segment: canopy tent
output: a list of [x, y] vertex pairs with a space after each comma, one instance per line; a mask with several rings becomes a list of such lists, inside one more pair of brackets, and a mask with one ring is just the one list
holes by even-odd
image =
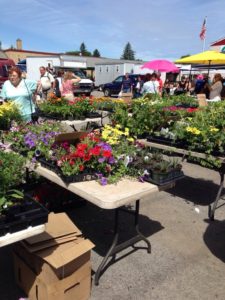
[[225, 64], [225, 54], [216, 51], [208, 50], [210, 51], [205, 51], [197, 54], [180, 59], [176, 60], [175, 63], [188, 64], [202, 64], [206, 65], [221, 64]]
[[[208, 69], [208, 73], [209, 75], [209, 70], [212, 65], [224, 64], [225, 66], [225, 55], [224, 53], [216, 52], [218, 51], [208, 50], [210, 51], [206, 51], [190, 56], [180, 59], [176, 60], [175, 63], [187, 64], [191, 64], [192, 66], [198, 64], [206, 65], [207, 69]], [[191, 74], [191, 69], [190, 72]]]
[[154, 60], [147, 62], [141, 67], [142, 69], [146, 68], [152, 70], [163, 72], [171, 72], [178, 73], [179, 71], [175, 64], [167, 60], [162, 59], [160, 60]]

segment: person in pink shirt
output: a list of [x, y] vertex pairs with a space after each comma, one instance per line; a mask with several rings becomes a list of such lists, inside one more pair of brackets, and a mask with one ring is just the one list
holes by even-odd
[[159, 71], [157, 74], [157, 80], [159, 83], [159, 93], [162, 97], [163, 86], [163, 82], [161, 78], [161, 74]]
[[74, 86], [75, 84], [80, 82], [81, 78], [77, 76], [72, 72], [71, 71], [67, 71], [66, 73], [65, 71], [63, 78], [60, 90], [61, 92], [61, 96], [68, 100], [69, 101], [73, 100], [74, 96], [73, 90], [74, 92]]

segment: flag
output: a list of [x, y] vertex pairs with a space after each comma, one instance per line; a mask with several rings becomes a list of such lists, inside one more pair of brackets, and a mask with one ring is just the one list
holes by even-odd
[[204, 40], [206, 36], [206, 18], [205, 18], [202, 25], [201, 31], [199, 35], [201, 40]]

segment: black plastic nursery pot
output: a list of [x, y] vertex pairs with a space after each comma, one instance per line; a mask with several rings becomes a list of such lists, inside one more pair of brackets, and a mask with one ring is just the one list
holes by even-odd
[[174, 169], [169, 172], [163, 173], [151, 171], [149, 176], [145, 176], [144, 179], [146, 181], [160, 186], [175, 182], [176, 180], [184, 178], [184, 172], [178, 169]]
[[176, 140], [172, 139], [162, 136], [148, 135], [147, 137], [147, 141], [161, 144], [175, 147], [179, 148], [183, 148], [187, 147], [187, 143], [185, 141], [181, 140]]
[[103, 115], [97, 112], [88, 112], [84, 115], [88, 118], [101, 118], [102, 116]]

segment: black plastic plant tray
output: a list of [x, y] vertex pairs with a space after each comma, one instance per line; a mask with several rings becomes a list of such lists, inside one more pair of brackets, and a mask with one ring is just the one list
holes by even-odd
[[48, 210], [28, 195], [26, 195], [25, 198], [25, 203], [19, 206], [15, 207], [11, 207], [7, 210], [5, 210], [4, 215], [5, 215], [4, 220], [0, 220], [0, 236], [2, 236], [8, 233], [13, 233], [26, 229], [31, 226], [34, 227], [43, 224], [47, 223], [48, 219]]
[[59, 174], [58, 172], [58, 174], [65, 183], [70, 184], [68, 183], [81, 182], [85, 181], [96, 180], [98, 178], [96, 174], [95, 173], [87, 172], [82, 173], [75, 175], [67, 176], [63, 174], [62, 173], [61, 171]]
[[178, 180], [184, 178], [185, 176], [183, 172], [180, 172], [180, 175], [174, 177], [169, 179], [159, 180], [160, 181], [154, 180], [150, 177], [152, 176], [144, 177], [144, 181], [146, 181], [150, 183], [154, 183], [153, 184], [161, 186], [166, 185], [172, 183], [173, 183]]

